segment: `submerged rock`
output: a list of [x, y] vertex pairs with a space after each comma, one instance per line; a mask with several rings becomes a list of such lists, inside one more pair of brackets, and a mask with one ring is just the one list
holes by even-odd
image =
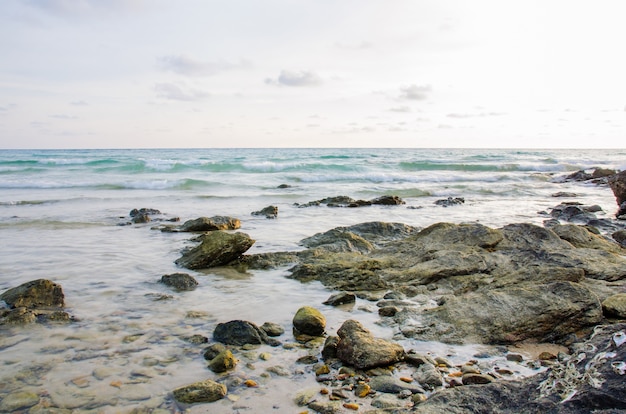
[[255, 241], [244, 233], [228, 233], [221, 231], [213, 231], [202, 235], [199, 239], [201, 244], [193, 248], [184, 252], [182, 257], [176, 260], [177, 265], [191, 269], [201, 269], [225, 265], [230, 263], [237, 259], [253, 245]]
[[194, 383], [175, 389], [173, 393], [174, 398], [179, 402], [187, 404], [215, 402], [225, 397], [227, 393], [227, 386], [208, 379], [207, 380]]
[[174, 288], [181, 291], [194, 290], [198, 285], [197, 280], [191, 276], [185, 273], [173, 273], [175, 274], [164, 275], [161, 277], [160, 282], [166, 285]]
[[465, 203], [465, 199], [461, 197], [457, 197], [453, 198], [454, 197], [448, 197], [447, 199], [443, 199], [435, 201], [435, 204], [444, 207], [448, 207], [456, 205], [460, 205]]
[[339, 339], [337, 346], [337, 357], [342, 361], [359, 369], [366, 369], [394, 364], [402, 360], [404, 356], [404, 350], [401, 345], [375, 337], [357, 321], [353, 320], [347, 320], [342, 325], [337, 332]]
[[318, 206], [323, 204], [329, 207], [358, 207], [376, 205], [400, 205], [406, 203], [399, 197], [391, 195], [392, 196], [383, 196], [370, 200], [357, 200], [347, 196], [341, 196], [329, 197], [304, 204], [296, 204], [297, 207], [305, 207]]

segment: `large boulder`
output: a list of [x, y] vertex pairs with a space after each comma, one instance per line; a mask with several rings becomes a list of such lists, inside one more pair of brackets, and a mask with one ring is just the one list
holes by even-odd
[[234, 320], [224, 323], [219, 323], [216, 327], [213, 334], [213, 339], [224, 344], [242, 346], [248, 344], [269, 344], [273, 346], [277, 345], [279, 341], [269, 338], [267, 334], [255, 324], [251, 322], [240, 320]]
[[17, 287], [8, 290], [0, 295], [0, 300], [4, 301], [10, 308], [24, 307], [27, 308], [53, 307], [64, 307], [64, 294], [61, 285], [55, 283], [46, 279], [39, 279], [27, 282]]
[[176, 260], [177, 265], [190, 269], [201, 269], [226, 265], [237, 259], [253, 245], [255, 241], [248, 235], [240, 232], [234, 233], [228, 233], [221, 231], [213, 231], [202, 235], [199, 239], [201, 244], [193, 248], [184, 252], [182, 257]]
[[337, 332], [339, 339], [337, 346], [337, 357], [343, 362], [353, 366], [358, 369], [366, 369], [393, 364], [402, 360], [404, 356], [404, 350], [401, 345], [375, 337], [357, 321], [353, 320], [347, 320], [342, 325]]
[[320, 311], [310, 306], [304, 306], [297, 310], [292, 321], [295, 332], [296, 330], [296, 335], [301, 334], [313, 336], [321, 336], [324, 332], [326, 324], [326, 319]]
[[201, 381], [177, 388], [173, 392], [173, 396], [177, 401], [185, 404], [204, 403], [217, 401], [225, 397], [227, 393], [227, 387], [224, 385], [208, 379], [207, 380]]
[[543, 342], [562, 341], [580, 330], [597, 325], [602, 322], [602, 307], [598, 298], [586, 288], [577, 283], [567, 282], [557, 282], [543, 285], [530, 284], [526, 285], [482, 290], [448, 298], [441, 306], [418, 313], [410, 310], [400, 311], [394, 318], [405, 325], [408, 320], [419, 320], [425, 328], [415, 332], [415, 337], [424, 340], [435, 340], [460, 343], [467, 342], [499, 344], [508, 344], [531, 339]]

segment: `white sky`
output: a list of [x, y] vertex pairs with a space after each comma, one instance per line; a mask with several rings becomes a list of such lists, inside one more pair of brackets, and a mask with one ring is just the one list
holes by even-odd
[[0, 148], [252, 147], [463, 147], [626, 148], [626, 0], [269, 0], [1, 0], [0, 5]]

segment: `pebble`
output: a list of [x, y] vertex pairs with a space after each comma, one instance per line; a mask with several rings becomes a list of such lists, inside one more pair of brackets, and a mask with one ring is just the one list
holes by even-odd
[[358, 404], [354, 403], [344, 403], [343, 406], [345, 408], [353, 410], [358, 411], [360, 406]]
[[256, 381], [249, 379], [244, 382], [244, 384], [248, 387], [258, 387], [258, 383]]
[[259, 359], [266, 361], [267, 361], [271, 358], [271, 354], [267, 352], [263, 352], [259, 354]]
[[506, 355], [506, 359], [509, 361], [516, 362], [522, 362], [524, 359], [522, 355], [520, 354], [514, 353], [510, 353]]
[[358, 397], [363, 398], [367, 396], [371, 392], [371, 388], [368, 384], [361, 382], [356, 386], [355, 391], [355, 395]]

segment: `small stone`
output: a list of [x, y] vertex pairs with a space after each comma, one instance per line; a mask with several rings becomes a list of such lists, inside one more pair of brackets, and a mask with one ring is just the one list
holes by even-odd
[[356, 295], [346, 292], [341, 292], [330, 296], [323, 304], [331, 306], [338, 306], [344, 304], [351, 303], [355, 303], [356, 299]]
[[354, 403], [344, 403], [343, 406], [345, 408], [352, 410], [358, 411], [360, 406], [358, 404]]
[[509, 353], [505, 356], [508, 361], [517, 362], [519, 363], [523, 361], [524, 359], [522, 355], [521, 354], [513, 353]]
[[267, 372], [272, 373], [276, 375], [286, 377], [290, 375], [290, 372], [285, 368], [281, 366], [271, 366], [273, 367], [268, 367], [266, 370]]
[[318, 362], [318, 358], [312, 355], [309, 355], [298, 358], [295, 363], [309, 365], [314, 364]]
[[371, 388], [368, 384], [361, 382], [360, 381], [355, 388], [355, 395], [358, 397], [363, 398], [367, 396], [371, 392]]
[[412, 383], [413, 382], [413, 378], [409, 377], [400, 377], [399, 379], [404, 382], [408, 383]]
[[237, 363], [237, 360], [229, 349], [221, 352], [214, 358], [209, 362], [208, 366], [213, 372], [218, 373], [225, 372], [234, 369]]
[[555, 360], [557, 359], [556, 355], [546, 351], [543, 351], [545, 352], [541, 352], [538, 356], [538, 359], [542, 361]]
[[188, 274], [184, 273], [173, 273], [175, 274], [164, 275], [161, 277], [160, 282], [177, 290], [182, 291], [187, 291], [195, 289], [198, 285], [197, 280]]
[[109, 385], [116, 388], [121, 388], [123, 384], [122, 381], [118, 380], [117, 380], [110, 382]]
[[258, 387], [258, 383], [256, 381], [249, 379], [245, 381], [244, 384], [245, 385], [248, 387]]
[[326, 366], [325, 364], [316, 369], [315, 372], [315, 373], [317, 376], [326, 374], [330, 373], [330, 369], [327, 364]]
[[260, 329], [264, 331], [268, 336], [272, 337], [276, 337], [282, 335], [285, 331], [283, 327], [275, 323], [267, 322], [264, 323], [264, 324], [260, 326]]
[[173, 392], [174, 398], [179, 402], [188, 404], [208, 402], [216, 401], [225, 397], [227, 392], [226, 386], [211, 380], [205, 380], [177, 388]]
[[259, 359], [266, 361], [269, 361], [267, 360], [271, 359], [271, 354], [270, 354], [267, 352], [263, 352], [259, 354]]
[[480, 374], [480, 371], [477, 366], [473, 365], [466, 364], [461, 367], [461, 372], [464, 374]]

